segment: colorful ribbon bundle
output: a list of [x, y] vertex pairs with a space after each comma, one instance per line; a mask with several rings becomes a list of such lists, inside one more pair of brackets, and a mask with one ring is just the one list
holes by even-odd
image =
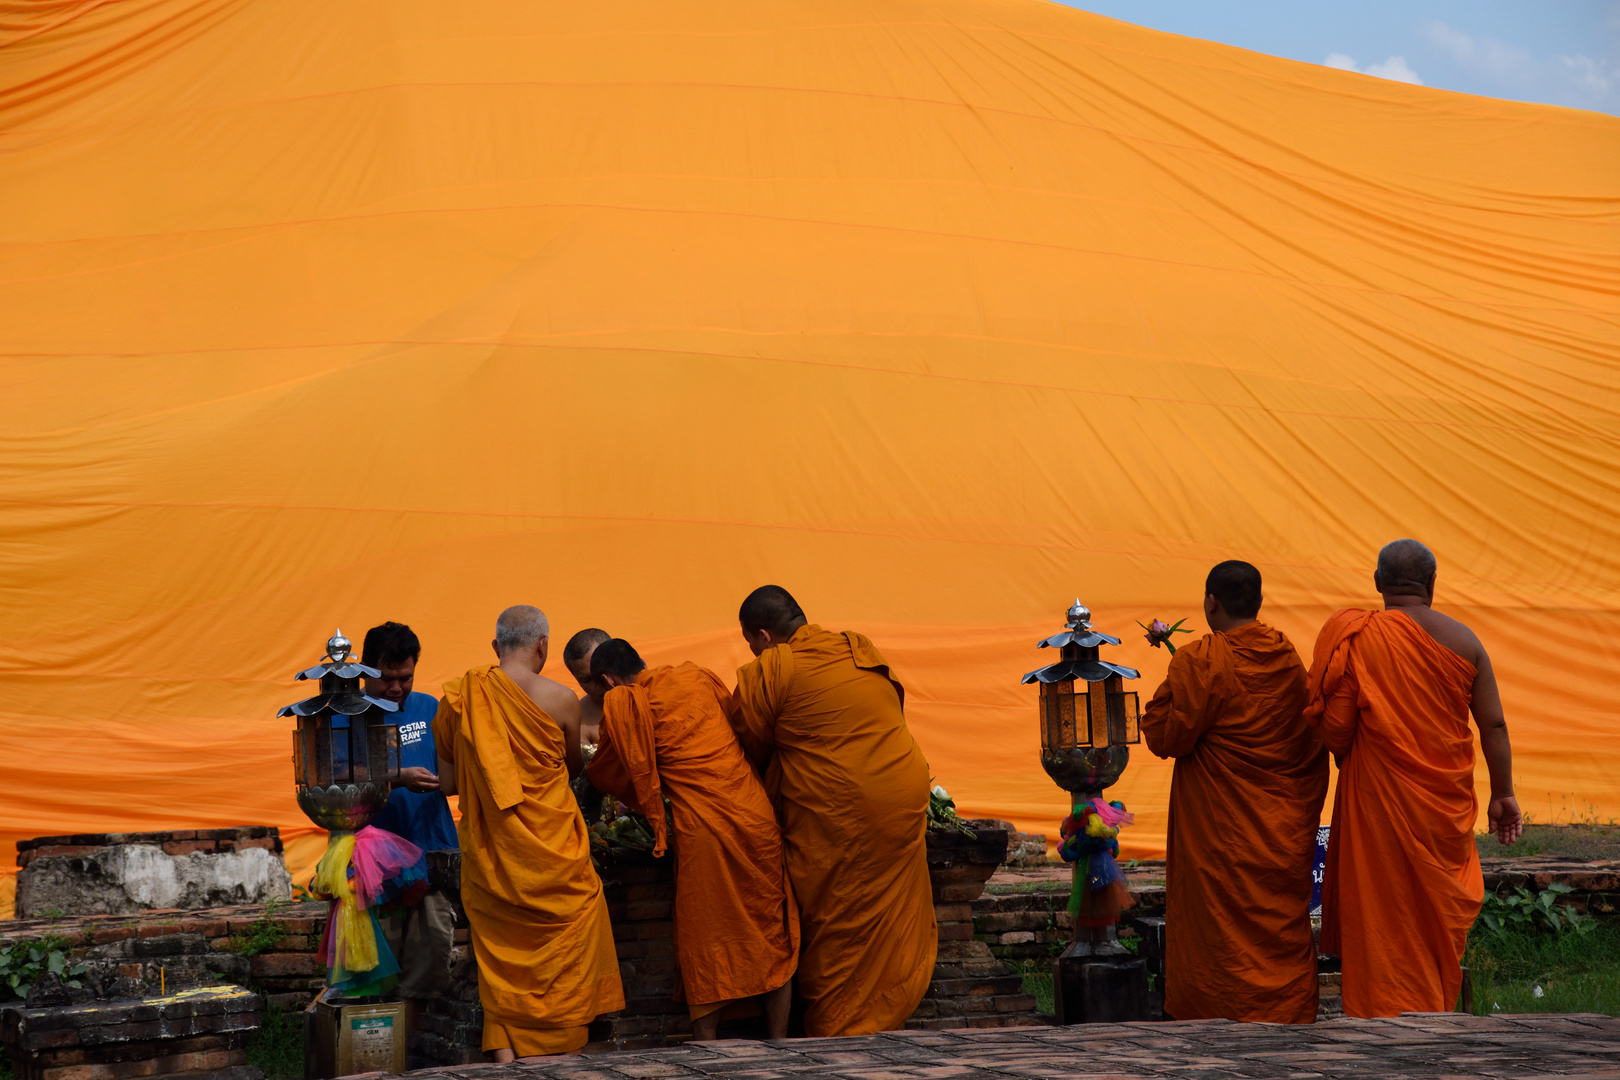
[[334, 832], [316, 870], [310, 891], [330, 901], [330, 912], [319, 953], [329, 972], [329, 985], [347, 997], [384, 994], [395, 983], [400, 969], [383, 936], [377, 917], [417, 902], [429, 887], [421, 865], [422, 849], [392, 833], [369, 826], [356, 833]]
[[1120, 828], [1134, 823], [1134, 818], [1120, 802], [1107, 802], [1099, 798], [1074, 805], [1072, 814], [1060, 823], [1060, 857], [1073, 864], [1073, 880], [1068, 911], [1078, 926], [1105, 927], [1117, 924], [1120, 912], [1134, 904], [1116, 860], [1119, 852], [1118, 835]]

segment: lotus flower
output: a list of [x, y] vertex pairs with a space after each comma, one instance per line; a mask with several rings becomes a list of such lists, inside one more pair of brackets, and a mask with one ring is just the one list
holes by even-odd
[[1192, 633], [1192, 631], [1183, 628], [1186, 618], [1179, 620], [1173, 625], [1166, 623], [1162, 620], [1155, 618], [1150, 625], [1141, 623], [1138, 619], [1138, 625], [1149, 632], [1145, 636], [1145, 640], [1153, 647], [1158, 648], [1162, 643], [1174, 657], [1176, 649], [1169, 639], [1175, 633]]

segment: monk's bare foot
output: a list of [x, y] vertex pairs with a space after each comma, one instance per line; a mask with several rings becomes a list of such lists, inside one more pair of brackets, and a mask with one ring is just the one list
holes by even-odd
[[512, 1063], [515, 1059], [514, 1051], [509, 1048], [501, 1048], [490, 1051], [492, 1056], [491, 1060], [495, 1063]]

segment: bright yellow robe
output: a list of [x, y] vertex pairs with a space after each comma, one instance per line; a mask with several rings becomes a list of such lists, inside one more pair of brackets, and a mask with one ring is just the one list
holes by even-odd
[[479, 990], [485, 1015], [484, 1050], [510, 1047], [519, 1056], [577, 1050], [586, 1042], [586, 1027], [596, 1016], [625, 1007], [603, 886], [591, 862], [587, 829], [569, 785], [562, 729], [495, 664], [446, 683], [432, 730], [440, 757], [453, 766], [462, 815], [457, 829], [462, 853], [461, 895], [479, 968]]
[[807, 1036], [855, 1035], [900, 1028], [921, 1001], [931, 977], [939, 943], [924, 845], [930, 769], [906, 724], [902, 711], [903, 689], [872, 642], [856, 633], [831, 633], [809, 624], [741, 669], [731, 717], [746, 750], [765, 767], [765, 780], [783, 825], [789, 875], [799, 904], [802, 942], [796, 986], [806, 1005]]

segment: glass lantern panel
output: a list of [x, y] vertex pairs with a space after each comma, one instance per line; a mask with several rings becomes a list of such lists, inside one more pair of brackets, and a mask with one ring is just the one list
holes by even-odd
[[1108, 693], [1108, 732], [1110, 745], [1133, 745], [1140, 742], [1139, 718], [1139, 697], [1136, 691], [1112, 690]]
[[295, 785], [299, 787], [306, 786], [304, 766], [304, 739], [302, 731], [295, 728], [292, 734], [293, 738], [293, 753], [292, 757]]
[[330, 732], [327, 728], [328, 718], [324, 716], [316, 716], [303, 718], [306, 729], [306, 737], [313, 746], [313, 751], [307, 751], [309, 759], [314, 767], [309, 779], [311, 786], [327, 786], [333, 782], [333, 748]]
[[1090, 733], [1089, 746], [1102, 747], [1109, 745], [1109, 736], [1107, 709], [1108, 695], [1103, 684], [1088, 684], [1088, 718]]
[[352, 774], [353, 782], [357, 784], [365, 783], [371, 780], [371, 733], [374, 725], [369, 724], [365, 715], [361, 714], [350, 718], [351, 733], [351, 748], [355, 756]]
[[1057, 713], [1057, 749], [1067, 749], [1076, 745], [1076, 728], [1074, 684], [1072, 680], [1063, 680], [1055, 684], [1053, 700]]
[[346, 725], [339, 727], [334, 724], [330, 730], [330, 776], [332, 784], [346, 784], [352, 782], [350, 728]]

